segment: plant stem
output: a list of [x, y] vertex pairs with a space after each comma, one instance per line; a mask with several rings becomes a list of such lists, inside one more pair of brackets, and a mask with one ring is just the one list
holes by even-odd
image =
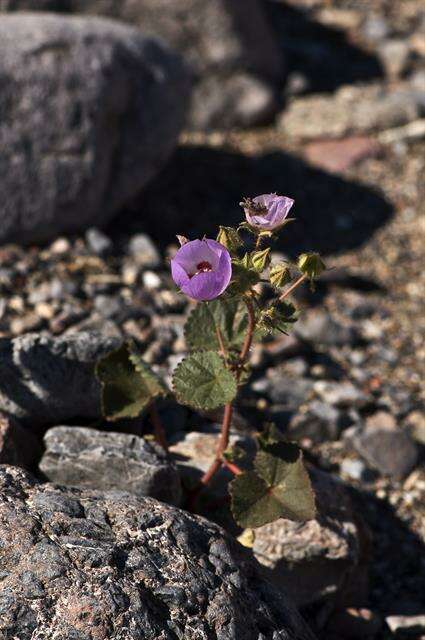
[[157, 442], [168, 452], [168, 445], [165, 430], [159, 416], [157, 408], [154, 402], [150, 405], [149, 410], [150, 417], [154, 430], [154, 435]]
[[300, 276], [290, 287], [279, 296], [279, 301], [281, 301], [285, 299], [289, 294], [307, 279], [307, 275], [303, 274], [305, 275]]
[[223, 454], [228, 446], [233, 409], [232, 403], [225, 404], [223, 419], [219, 441], [217, 447], [215, 460], [201, 479], [202, 485], [207, 485], [220, 468], [221, 467]]
[[217, 339], [220, 347], [221, 352], [226, 364], [227, 364], [227, 354], [222, 334], [220, 329], [218, 325], [216, 328]]
[[[247, 307], [248, 313], [248, 325], [247, 332], [240, 355], [239, 362], [240, 367], [245, 363], [249, 355], [249, 353], [252, 343], [256, 320], [255, 315], [254, 309], [252, 303], [248, 298], [245, 301]], [[237, 376], [238, 382], [241, 374], [241, 370], [240, 368]]]
[[237, 465], [223, 458], [222, 462], [224, 466], [225, 466], [236, 476], [241, 475], [243, 472]]
[[[201, 480], [202, 485], [207, 485], [218, 471], [223, 463], [223, 455], [227, 448], [229, 443], [230, 430], [233, 412], [233, 407], [232, 403], [225, 404], [223, 419], [219, 441], [217, 447], [215, 459]], [[255, 312], [252, 303], [249, 299], [245, 300], [248, 312], [248, 324], [247, 333], [242, 348], [239, 359], [239, 366], [236, 375], [237, 382], [239, 382], [243, 366], [247, 360], [252, 343], [256, 323]]]

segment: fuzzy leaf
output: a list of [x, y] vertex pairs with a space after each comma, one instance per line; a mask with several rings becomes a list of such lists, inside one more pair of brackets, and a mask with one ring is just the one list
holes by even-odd
[[242, 295], [250, 291], [260, 280], [260, 274], [251, 268], [246, 266], [246, 263], [249, 258], [245, 257], [241, 260], [237, 262], [233, 260], [232, 267], [232, 278], [229, 286], [226, 292], [229, 296], [235, 296]]
[[239, 348], [243, 344], [248, 322], [248, 318], [245, 305], [239, 301], [234, 299], [225, 300], [219, 299], [209, 302], [199, 303], [191, 313], [186, 323], [185, 330], [185, 338], [190, 349], [220, 350], [217, 334], [217, 328], [221, 333], [224, 345], [227, 350]]
[[237, 392], [236, 380], [224, 365], [223, 361], [217, 353], [212, 351], [200, 351], [190, 355], [177, 366], [173, 378], [173, 386], [177, 399], [181, 403], [198, 409], [207, 410], [222, 406], [234, 399]]
[[167, 391], [163, 383], [142, 359], [135, 346], [132, 342], [126, 342], [117, 350], [112, 352], [97, 362], [96, 369], [96, 375], [101, 385], [101, 395], [102, 413], [106, 419], [113, 421], [123, 418], [137, 418], [152, 400], [159, 395], [165, 395]]
[[232, 482], [230, 486], [232, 501], [232, 511], [238, 524], [243, 527], [258, 527], [271, 522], [279, 518], [285, 518], [297, 521], [305, 521], [315, 517], [315, 500], [309, 477], [302, 460], [302, 454], [299, 448], [294, 444], [285, 442], [275, 442], [258, 451], [254, 463], [255, 470], [237, 476]]

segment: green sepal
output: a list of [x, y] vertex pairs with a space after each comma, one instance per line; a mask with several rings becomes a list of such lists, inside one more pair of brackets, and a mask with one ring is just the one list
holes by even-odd
[[191, 354], [178, 365], [174, 372], [172, 382], [176, 398], [180, 403], [197, 409], [208, 410], [214, 409], [233, 401], [237, 392], [237, 386], [235, 378], [225, 365], [221, 357], [215, 351], [200, 351]]
[[266, 309], [261, 312], [259, 320], [259, 328], [266, 334], [271, 334], [278, 332], [288, 334], [293, 324], [298, 320], [298, 312], [295, 306], [291, 303], [284, 301], [277, 301], [275, 304]]
[[314, 495], [309, 476], [303, 463], [301, 450], [293, 443], [280, 441], [264, 447], [258, 451], [254, 461], [254, 470], [243, 473], [235, 478], [230, 484], [231, 502], [232, 511], [236, 521], [241, 527], [260, 527], [279, 518], [285, 518], [297, 521], [306, 521], [314, 518], [316, 513]]
[[217, 241], [221, 244], [227, 248], [230, 253], [236, 253], [238, 249], [243, 245], [242, 241], [237, 230], [232, 227], [220, 226], [219, 228], [219, 232], [217, 236]]
[[112, 421], [127, 418], [135, 418], [141, 415], [154, 398], [165, 395], [169, 392], [162, 381], [142, 359], [140, 354], [132, 341], [128, 341], [122, 344], [120, 348], [110, 353], [99, 360], [96, 365], [95, 372], [100, 383], [102, 415], [108, 420]]
[[279, 264], [271, 265], [269, 275], [270, 283], [275, 287], [280, 288], [284, 286], [290, 282], [292, 278], [291, 272], [288, 266], [284, 263], [277, 263]]

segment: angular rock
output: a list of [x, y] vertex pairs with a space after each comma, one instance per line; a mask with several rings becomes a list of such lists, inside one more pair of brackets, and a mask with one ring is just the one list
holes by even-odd
[[285, 594], [274, 589], [262, 579], [257, 568], [244, 549], [212, 523], [150, 498], [140, 498], [124, 493], [68, 489], [50, 484], [40, 485], [14, 467], [0, 467], [0, 636], [31, 640], [38, 638], [113, 640], [195, 640], [212, 637], [222, 640], [313, 640], [313, 636], [296, 612]]
[[294, 598], [298, 606], [304, 606], [332, 597], [337, 597], [340, 604], [344, 602], [344, 597], [347, 596], [347, 605], [354, 603], [348, 595], [354, 592], [357, 599], [362, 600], [364, 593], [365, 564], [367, 551], [367, 532], [355, 511], [349, 495], [342, 482], [335, 479], [330, 475], [317, 470], [311, 470], [311, 477], [316, 496], [316, 501], [318, 514], [317, 519], [304, 523], [299, 523], [281, 519], [255, 530], [254, 555], [263, 566], [265, 574], [270, 581], [278, 587], [288, 589]]
[[106, 490], [121, 490], [140, 496], [149, 496], [171, 504], [179, 504], [181, 496], [180, 479], [177, 470], [161, 447], [134, 435], [112, 432], [103, 432], [88, 428], [70, 426], [58, 426], [48, 430], [43, 438], [46, 449], [40, 463], [39, 468], [50, 481], [68, 486]]
[[0, 160], [0, 199], [4, 204], [0, 212], [0, 242], [13, 241], [24, 243], [43, 241], [58, 234], [105, 224], [155, 175], [171, 154], [184, 121], [189, 94], [189, 77], [179, 58], [154, 39], [129, 26], [101, 18], [65, 17], [52, 14], [26, 14], [0, 16], [0, 109], [1, 113], [0, 138], [3, 151]]
[[0, 414], [0, 464], [7, 464], [27, 468], [31, 468], [42, 453], [40, 443], [34, 434], [27, 429], [25, 429], [15, 420], [3, 414]]
[[77, 418], [96, 419], [101, 418], [100, 389], [93, 371], [97, 360], [118, 347], [121, 343], [120, 339], [92, 332], [78, 332], [59, 337], [31, 333], [12, 339], [4, 338], [0, 339], [0, 411], [19, 420], [23, 426], [36, 427], [68, 422]]
[[393, 416], [385, 411], [379, 411], [368, 418], [364, 429], [358, 427], [348, 430], [346, 437], [348, 442], [364, 459], [372, 468], [377, 469], [380, 473], [400, 480], [408, 475], [416, 465], [418, 460], [418, 448], [406, 429], [399, 428]]
[[89, 14], [99, 14], [122, 20], [141, 27], [144, 32], [157, 36], [184, 56], [196, 80], [189, 123], [196, 128], [250, 126], [265, 121], [277, 108], [277, 89], [282, 80], [283, 67], [281, 53], [274, 34], [266, 18], [262, 4], [259, 0], [246, 0], [242, 3], [226, 0], [139, 0], [66, 0], [46, 0], [43, 4], [19, 0], [4, 0], [1, 6], [2, 10], [13, 11], [22, 8], [45, 9], [47, 1], [48, 10]]

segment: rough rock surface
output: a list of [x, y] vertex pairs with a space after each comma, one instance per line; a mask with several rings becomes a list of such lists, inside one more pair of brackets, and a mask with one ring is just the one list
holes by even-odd
[[41, 447], [39, 442], [35, 435], [27, 429], [25, 429], [14, 419], [0, 413], [0, 464], [7, 464], [29, 468], [35, 463], [41, 453]]
[[100, 389], [94, 374], [94, 366], [97, 360], [119, 346], [120, 340], [92, 332], [81, 332], [55, 338], [45, 335], [33, 333], [24, 335], [11, 340], [6, 338], [0, 339], [0, 411], [17, 419], [25, 426], [33, 427], [56, 424], [78, 418], [95, 419], [100, 417]]
[[[39, 9], [90, 14], [99, 14], [127, 21], [142, 28], [143, 32], [158, 36], [175, 50], [183, 54], [192, 69], [197, 81], [193, 98], [190, 122], [195, 128], [237, 126], [249, 126], [265, 120], [276, 108], [276, 86], [282, 79], [282, 62], [280, 52], [259, 0], [245, 0], [241, 3], [232, 0], [141, 0], [68, 0], [44, 0]], [[26, 0], [3, 0], [0, 9], [11, 11], [19, 9], [37, 9], [33, 5], [40, 4]]]
[[3, 152], [0, 159], [1, 186], [0, 241], [35, 242], [53, 237], [58, 233], [104, 224], [156, 174], [173, 150], [184, 121], [189, 94], [189, 75], [179, 58], [154, 39], [143, 35], [139, 30], [110, 20], [34, 13], [0, 16], [0, 139]]
[[40, 640], [50, 638], [58, 640], [206, 640], [313, 640], [311, 634], [284, 594], [274, 589], [259, 576], [257, 567], [238, 544], [212, 523], [149, 498], [140, 498], [119, 492], [97, 492], [37, 484], [19, 469], [0, 466], [0, 638], [18, 637], [22, 640]]
[[315, 470], [311, 470], [311, 477], [316, 496], [318, 515], [316, 519], [305, 523], [296, 523], [283, 518], [255, 530], [254, 556], [264, 566], [266, 576], [274, 585], [288, 589], [298, 606], [308, 605], [328, 597], [338, 597], [340, 603], [344, 601], [344, 594], [350, 593], [361, 600], [364, 583], [364, 564], [367, 551], [367, 534], [359, 518], [355, 516], [353, 505], [343, 484], [328, 474]]
[[69, 486], [107, 490], [114, 489], [128, 492], [140, 496], [149, 496], [170, 504], [179, 504], [181, 495], [180, 479], [176, 469], [160, 446], [133, 435], [108, 431], [104, 432], [93, 429], [80, 427], [58, 426], [48, 430], [44, 437], [46, 449], [39, 466], [41, 470], [50, 481]]

